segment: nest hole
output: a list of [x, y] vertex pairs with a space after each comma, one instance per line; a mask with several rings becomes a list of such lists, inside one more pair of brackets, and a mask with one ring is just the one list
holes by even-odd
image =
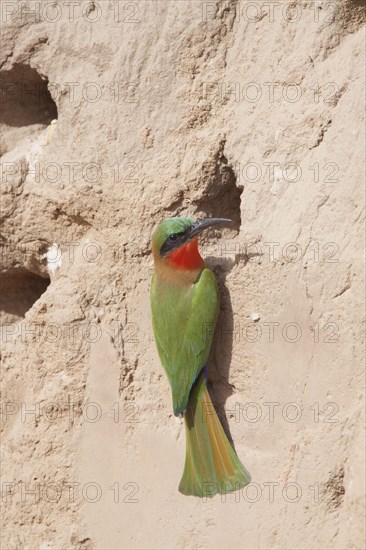
[[48, 89], [49, 82], [47, 77], [41, 74], [34, 68], [25, 64], [15, 64], [11, 69], [2, 71], [0, 79], [0, 119], [1, 141], [1, 155], [14, 148], [22, 141], [38, 130], [42, 130], [58, 117], [57, 107]]
[[0, 325], [2, 326], [11, 324], [19, 321], [24, 318], [26, 313], [41, 296], [46, 290], [50, 283], [50, 279], [40, 276], [28, 271], [2, 274], [0, 277]]

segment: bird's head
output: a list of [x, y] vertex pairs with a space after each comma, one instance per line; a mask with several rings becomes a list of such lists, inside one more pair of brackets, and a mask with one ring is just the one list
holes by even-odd
[[163, 262], [168, 265], [177, 269], [196, 270], [203, 267], [204, 263], [198, 251], [198, 237], [204, 230], [217, 225], [230, 223], [231, 219], [217, 218], [209, 218], [197, 221], [191, 218], [176, 217], [172, 217], [159, 224], [155, 230], [152, 237], [152, 247], [155, 263]]

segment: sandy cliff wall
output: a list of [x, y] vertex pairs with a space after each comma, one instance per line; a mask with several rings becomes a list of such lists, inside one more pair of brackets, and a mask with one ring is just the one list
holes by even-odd
[[[274, 2], [105, 1], [97, 2], [3, 2], [1, 150], [2, 155], [2, 301], [3, 417], [2, 421], [3, 547], [7, 549], [232, 548], [363, 548], [363, 421], [362, 328], [359, 314], [362, 297], [364, 100], [364, 8], [359, 0]], [[172, 415], [169, 387], [158, 361], [150, 325], [148, 291], [152, 268], [149, 241], [153, 225], [172, 214], [232, 217], [234, 227], [205, 236], [202, 249], [219, 280], [223, 303], [209, 367], [210, 390], [232, 436], [238, 454], [252, 474], [253, 483], [243, 492], [206, 501], [181, 496], [177, 490], [184, 462], [184, 428]]]

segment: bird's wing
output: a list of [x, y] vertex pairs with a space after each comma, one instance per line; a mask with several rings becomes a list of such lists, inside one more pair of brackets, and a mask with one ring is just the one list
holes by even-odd
[[156, 283], [153, 278], [151, 292], [151, 300], [154, 334], [160, 358], [169, 380], [172, 390], [174, 414], [178, 414], [186, 409], [190, 391], [200, 371], [207, 361], [211, 345], [219, 308], [219, 293], [217, 284], [214, 274], [206, 267], [202, 272], [197, 282], [187, 288], [175, 289], [168, 287], [158, 290]]

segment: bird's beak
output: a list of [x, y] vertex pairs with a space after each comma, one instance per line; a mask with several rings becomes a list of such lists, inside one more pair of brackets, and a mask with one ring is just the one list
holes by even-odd
[[198, 220], [192, 225], [187, 233], [187, 240], [191, 240], [198, 235], [204, 230], [216, 225], [223, 224], [227, 224], [232, 222], [232, 219], [218, 218], [206, 218], [208, 219]]

